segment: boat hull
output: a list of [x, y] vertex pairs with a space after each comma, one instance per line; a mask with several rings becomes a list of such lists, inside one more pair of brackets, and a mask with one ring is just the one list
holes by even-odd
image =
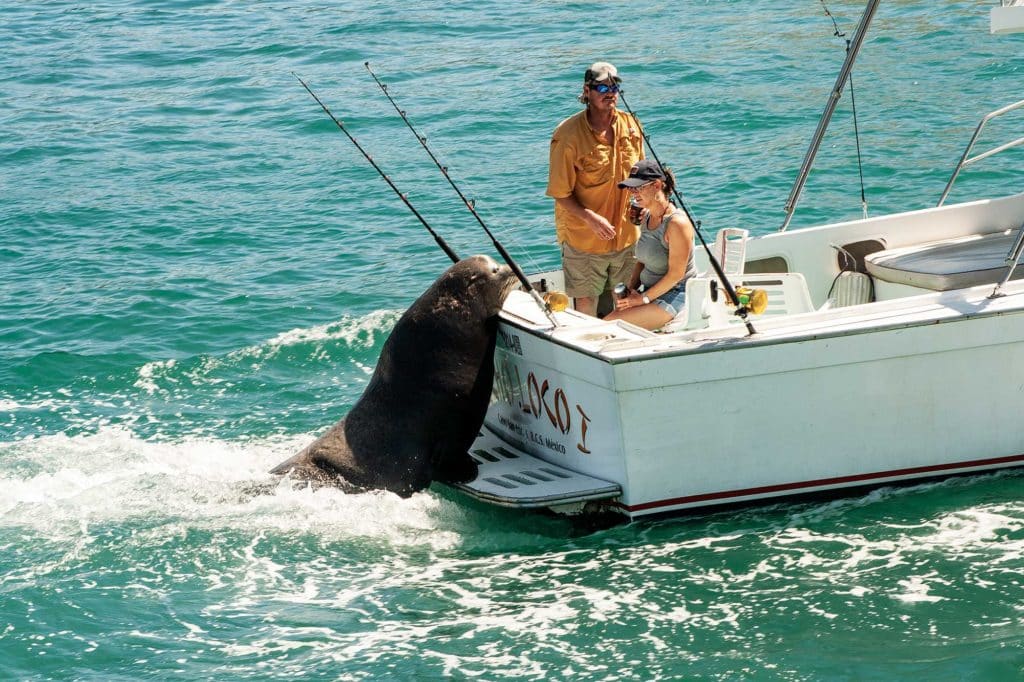
[[1017, 426], [1024, 383], [1024, 310], [989, 312], [984, 296], [971, 303], [949, 296], [960, 308], [954, 317], [774, 340], [736, 339], [670, 352], [616, 359], [554, 342], [541, 331], [504, 318], [496, 356], [497, 378], [486, 425], [509, 444], [540, 459], [619, 486], [621, 494], [605, 504], [631, 517], [808, 493], [829, 491], [1016, 466], [1024, 464], [1024, 431]]

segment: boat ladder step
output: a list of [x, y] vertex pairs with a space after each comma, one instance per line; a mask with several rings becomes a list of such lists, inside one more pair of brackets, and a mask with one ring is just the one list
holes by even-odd
[[453, 486], [478, 500], [502, 506], [522, 508], [552, 507], [571, 511], [568, 507], [577, 506], [581, 509], [584, 502], [614, 498], [621, 495], [621, 487], [617, 484], [571, 471], [533, 456], [507, 443], [485, 426], [468, 452], [480, 467], [476, 480]]

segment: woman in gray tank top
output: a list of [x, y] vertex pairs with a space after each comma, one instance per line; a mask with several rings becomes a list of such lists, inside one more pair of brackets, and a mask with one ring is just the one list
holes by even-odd
[[648, 329], [657, 329], [668, 323], [684, 308], [686, 281], [695, 274], [693, 254], [694, 228], [684, 212], [676, 208], [668, 199], [676, 181], [670, 169], [661, 167], [656, 161], [645, 159], [634, 165], [627, 180], [619, 183], [619, 188], [628, 188], [634, 202], [646, 211], [641, 223], [641, 233], [635, 252], [638, 261], [628, 285], [629, 290], [626, 296], [616, 301], [616, 309], [604, 318], [608, 320], [621, 319]]

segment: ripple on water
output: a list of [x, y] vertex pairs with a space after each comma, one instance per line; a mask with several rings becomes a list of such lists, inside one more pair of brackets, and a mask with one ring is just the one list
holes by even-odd
[[[1022, 518], [1018, 473], [887, 490], [836, 502], [788, 504], [595, 531], [559, 519], [492, 508], [438, 486], [405, 500], [381, 492], [351, 496], [279, 484], [265, 473], [339, 418], [363, 391], [387, 334], [403, 309], [448, 265], [432, 240], [294, 80], [297, 72], [319, 92], [423, 215], [462, 254], [494, 250], [364, 72], [368, 59], [492, 228], [531, 272], [558, 264], [544, 170], [553, 125], [578, 110], [579, 73], [597, 57], [619, 65], [629, 98], [709, 236], [723, 225], [772, 232], [845, 48], [819, 4], [653, 3], [625, 19], [620, 6], [570, 3], [361, 3], [237, 3], [167, 0], [147, 3], [10, 3], [4, 8], [0, 156], [0, 251], [0, 655], [9, 678], [97, 678], [550, 679], [1017, 679], [1024, 668], [1020, 611]], [[987, 35], [987, 10], [973, 1], [883, 3], [854, 74], [869, 213], [932, 206], [978, 120], [1017, 88], [1021, 64], [1012, 40]], [[861, 216], [859, 177], [848, 99], [843, 98], [794, 220], [796, 226]], [[1021, 190], [1013, 151], [963, 175], [953, 192], [957, 201]], [[991, 146], [1016, 137], [1016, 119], [991, 123]], [[862, 8], [829, 4], [842, 30], [850, 31]], [[637, 50], [636, 35], [659, 36]]]

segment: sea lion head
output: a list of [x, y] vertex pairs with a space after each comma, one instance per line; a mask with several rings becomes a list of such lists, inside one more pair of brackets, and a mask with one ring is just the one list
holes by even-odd
[[438, 285], [449, 294], [461, 301], [471, 303], [478, 314], [483, 318], [490, 318], [499, 312], [506, 298], [518, 281], [510, 266], [499, 264], [487, 255], [475, 255], [461, 260], [449, 268], [439, 280]]

